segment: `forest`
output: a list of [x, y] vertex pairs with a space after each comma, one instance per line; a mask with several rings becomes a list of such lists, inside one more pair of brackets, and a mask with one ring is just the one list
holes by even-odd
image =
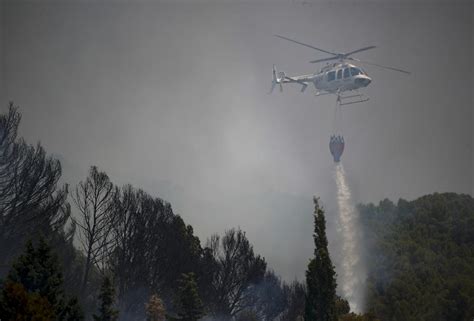
[[471, 196], [451, 193], [426, 195], [411, 202], [401, 199], [395, 204], [388, 200], [381, 201], [378, 206], [371, 204], [358, 206], [360, 213], [366, 241], [368, 254], [365, 259], [368, 263], [370, 272], [367, 284], [368, 291], [367, 306], [383, 320], [472, 320], [474, 316], [474, 201]]
[[234, 228], [201, 241], [195, 234], [192, 227], [173, 211], [171, 204], [134, 186], [129, 185], [119, 186], [101, 169], [91, 166], [87, 177], [73, 186], [61, 183], [61, 163], [46, 153], [41, 144], [31, 145], [18, 135], [21, 118], [18, 108], [10, 103], [8, 111], [0, 117], [0, 320], [181, 320], [293, 321], [378, 320], [472, 320], [474, 316], [474, 200], [470, 195], [447, 194], [433, 194], [411, 201], [399, 200], [397, 205], [386, 199], [378, 204], [359, 205], [367, 250], [364, 258], [369, 264], [367, 314], [361, 315], [351, 313], [347, 301], [337, 295], [336, 277], [327, 244], [324, 210], [314, 198], [314, 257], [308, 259], [306, 280], [284, 281], [268, 266], [265, 258], [258, 254], [240, 228]]

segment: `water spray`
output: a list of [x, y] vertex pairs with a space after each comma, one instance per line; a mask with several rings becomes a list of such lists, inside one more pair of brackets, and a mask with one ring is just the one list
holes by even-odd
[[362, 312], [364, 301], [364, 284], [366, 276], [366, 272], [360, 259], [360, 240], [358, 235], [359, 227], [359, 217], [358, 212], [353, 203], [350, 190], [346, 180], [344, 168], [338, 161], [335, 165], [335, 179], [337, 187], [337, 200], [339, 213], [338, 222], [342, 238], [342, 271], [339, 282], [342, 284], [342, 295], [348, 301], [352, 311], [357, 312]]

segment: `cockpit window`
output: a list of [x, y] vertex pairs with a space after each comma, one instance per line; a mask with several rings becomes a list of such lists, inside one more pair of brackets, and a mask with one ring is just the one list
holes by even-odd
[[327, 81], [331, 81], [335, 80], [336, 72], [334, 71], [330, 71], [332, 72], [328, 72], [327, 75]]
[[362, 74], [361, 70], [357, 68], [351, 67], [350, 69], [352, 77], [353, 76], [354, 76]]
[[350, 76], [350, 70], [349, 68], [345, 68], [344, 71], [344, 78], [349, 78]]
[[343, 70], [341, 69], [337, 71], [337, 78], [338, 80], [342, 78], [342, 74]]

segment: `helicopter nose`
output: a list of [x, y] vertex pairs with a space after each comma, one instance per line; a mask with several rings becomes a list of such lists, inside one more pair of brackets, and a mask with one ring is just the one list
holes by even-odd
[[355, 83], [359, 86], [364, 87], [368, 86], [371, 82], [371, 79], [368, 77], [360, 77], [356, 79], [355, 78]]

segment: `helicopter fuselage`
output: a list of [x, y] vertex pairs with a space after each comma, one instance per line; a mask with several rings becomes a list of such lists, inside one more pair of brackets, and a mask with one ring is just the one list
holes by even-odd
[[277, 74], [275, 69], [276, 80], [276, 84], [295, 83], [302, 85], [301, 91], [305, 90], [308, 84], [313, 84], [318, 94], [325, 93], [341, 93], [347, 91], [356, 90], [368, 86], [372, 80], [363, 69], [355, 65], [343, 62], [326, 65], [318, 72], [313, 74], [290, 77], [281, 72]]

